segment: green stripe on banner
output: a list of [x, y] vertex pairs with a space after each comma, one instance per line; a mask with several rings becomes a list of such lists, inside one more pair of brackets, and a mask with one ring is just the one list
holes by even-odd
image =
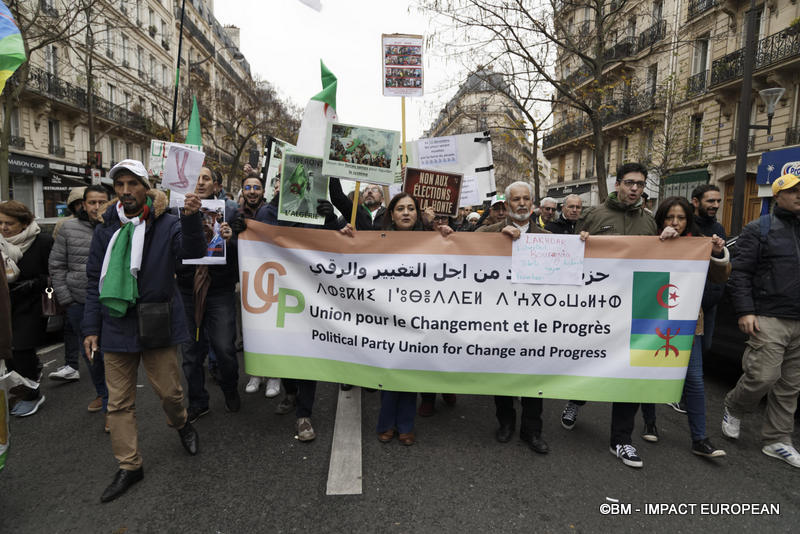
[[676, 402], [681, 396], [684, 381], [680, 379], [659, 380], [655, 379], [633, 379], [556, 375], [529, 375], [494, 373], [468, 373], [394, 369], [388, 370], [361, 364], [316, 358], [244, 352], [245, 372], [250, 375], [318, 380], [395, 391], [442, 392], [465, 394], [494, 395], [500, 392], [504, 395], [612, 402], [646, 402], [657, 403]]
[[[630, 344], [631, 350], [651, 350], [654, 352], [665, 346], [665, 340], [656, 335], [636, 334], [632, 334]], [[670, 345], [675, 346], [679, 351], [691, 350], [694, 336], [692, 335], [680, 335], [669, 338]]]
[[660, 288], [669, 283], [669, 272], [634, 272], [633, 285], [633, 296], [632, 319], [668, 319], [668, 309], [663, 307], [658, 304], [657, 294]]

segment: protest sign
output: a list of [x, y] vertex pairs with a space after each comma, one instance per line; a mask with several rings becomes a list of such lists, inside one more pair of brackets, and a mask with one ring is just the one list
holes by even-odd
[[277, 177], [280, 171], [281, 166], [284, 153], [295, 148], [294, 146], [287, 142], [270, 136], [267, 145], [264, 150], [266, 162], [263, 171], [263, 176], [265, 187], [265, 198], [268, 203], [274, 197], [274, 189]]
[[424, 96], [424, 71], [422, 58], [423, 46], [423, 35], [385, 34], [382, 37], [383, 77], [383, 96], [403, 96], [407, 97]]
[[580, 240], [580, 235], [564, 235], [529, 233], [524, 233], [512, 243], [512, 283], [581, 285], [583, 274], [585, 242]]
[[396, 181], [396, 176], [399, 172], [399, 142], [400, 132], [336, 123], [329, 123], [325, 145], [327, 149], [322, 168], [323, 175], [337, 177], [382, 185], [390, 185]]
[[421, 211], [431, 206], [434, 210], [435, 214], [456, 217], [458, 213], [458, 208], [463, 175], [438, 171], [405, 167], [405, 173], [404, 186], [403, 190], [417, 199]]
[[318, 199], [328, 199], [328, 177], [322, 174], [322, 159], [286, 151], [283, 160], [283, 168], [279, 198], [278, 215], [279, 220], [319, 225], [324, 224], [324, 218], [316, 213]]
[[[208, 244], [207, 253], [204, 258], [186, 259], [182, 260], [182, 264], [211, 265], [225, 264], [227, 248], [225, 240], [221, 237], [220, 226], [225, 220], [225, 201], [220, 199], [202, 199], [200, 212], [202, 216], [204, 233]], [[173, 191], [170, 195], [169, 207], [184, 208], [185, 195]]]
[[170, 147], [175, 145], [196, 150], [202, 150], [200, 146], [196, 145], [176, 143], [153, 139], [151, 142], [148, 166], [148, 172], [150, 176], [157, 176], [163, 181], [164, 175], [164, 171]]
[[511, 284], [511, 241], [506, 235], [456, 233], [444, 238], [434, 232], [358, 232], [354, 238], [332, 231], [277, 227], [250, 222], [238, 241], [242, 294], [245, 365], [247, 374], [322, 380], [390, 390], [485, 394], [629, 402], [668, 402], [680, 399], [710, 256], [710, 239], [684, 237], [663, 242], [656, 237], [591, 236], [586, 246], [583, 286]]
[[408, 166], [463, 174], [465, 183], [462, 192], [470, 195], [461, 201], [460, 206], [475, 205], [479, 204], [496, 194], [496, 189], [491, 141], [489, 131], [415, 140], [407, 144]]
[[181, 146], [174, 145], [169, 148], [162, 184], [164, 188], [176, 192], [184, 194], [194, 192], [205, 157], [204, 153], [193, 149]]

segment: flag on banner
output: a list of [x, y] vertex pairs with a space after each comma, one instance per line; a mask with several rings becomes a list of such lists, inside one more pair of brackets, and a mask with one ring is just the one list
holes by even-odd
[[336, 101], [337, 79], [327, 68], [322, 61], [320, 61], [323, 90], [311, 98], [305, 109], [296, 146], [296, 151], [309, 156], [324, 157], [324, 148], [328, 123], [339, 119], [336, 114]]
[[185, 144], [202, 146], [202, 139], [201, 126], [198, 107], [196, 97], [193, 96], [193, 105], [191, 114]]
[[700, 279], [695, 273], [665, 272], [634, 272], [630, 351], [632, 366], [667, 367], [681, 367], [687, 365], [691, 350], [698, 316], [694, 307], [682, 306], [682, 294], [686, 295], [703, 290], [704, 276]]
[[26, 59], [24, 46], [21, 34], [15, 23], [13, 16], [4, 2], [0, 2], [0, 94], [4, 88], [7, 80]]

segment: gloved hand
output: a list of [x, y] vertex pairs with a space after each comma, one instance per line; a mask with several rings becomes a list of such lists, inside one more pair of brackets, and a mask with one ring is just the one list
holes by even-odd
[[244, 214], [240, 214], [230, 222], [230, 226], [235, 235], [237, 235], [246, 229], [247, 225], [246, 224], [246, 219]]
[[318, 215], [325, 217], [326, 219], [330, 217], [335, 216], [334, 212], [334, 208], [330, 201], [323, 199], [318, 199], [316, 211]]

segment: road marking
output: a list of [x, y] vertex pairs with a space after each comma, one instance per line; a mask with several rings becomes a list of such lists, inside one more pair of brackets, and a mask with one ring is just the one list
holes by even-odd
[[56, 349], [61, 348], [65, 345], [62, 341], [61, 343], [57, 343], [52, 345], [40, 348], [36, 351], [37, 356], [40, 356]]
[[335, 424], [332, 444], [326, 495], [347, 495], [362, 494], [362, 462], [361, 429], [361, 388], [354, 387], [348, 391], [339, 391]]

